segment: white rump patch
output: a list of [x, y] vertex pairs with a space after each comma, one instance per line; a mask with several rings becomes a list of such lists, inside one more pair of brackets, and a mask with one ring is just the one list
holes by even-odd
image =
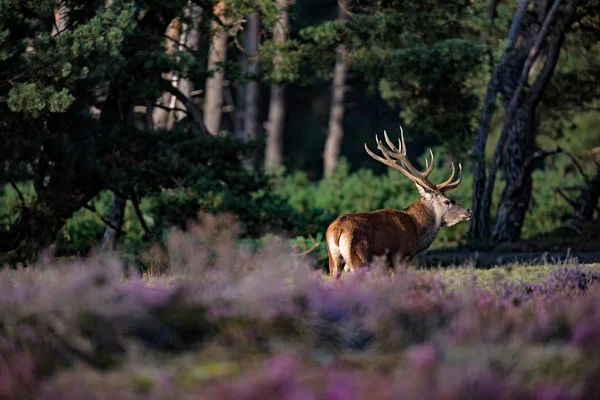
[[342, 234], [339, 241], [339, 253], [340, 251], [342, 257], [347, 264], [350, 258], [350, 254], [351, 236], [350, 238], [348, 234]]

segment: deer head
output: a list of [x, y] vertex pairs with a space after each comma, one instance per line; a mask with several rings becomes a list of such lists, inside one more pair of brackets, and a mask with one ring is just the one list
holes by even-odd
[[426, 169], [422, 172], [418, 171], [410, 162], [406, 156], [406, 146], [404, 140], [402, 127], [400, 127], [401, 132], [398, 148], [388, 139], [387, 132], [384, 131], [384, 138], [389, 148], [384, 147], [382, 142], [376, 134], [377, 148], [382, 152], [383, 157], [376, 155], [365, 145], [365, 149], [370, 156], [376, 160], [399, 171], [405, 176], [415, 183], [421, 197], [421, 203], [427, 207], [435, 215], [441, 226], [451, 226], [463, 221], [469, 221], [473, 212], [446, 196], [446, 193], [458, 187], [462, 179], [462, 167], [459, 162], [459, 176], [454, 182], [455, 168], [454, 163], [451, 163], [452, 172], [450, 177], [446, 181], [439, 184], [432, 183], [428, 178], [434, 167], [434, 155], [430, 149], [431, 161], [426, 160]]

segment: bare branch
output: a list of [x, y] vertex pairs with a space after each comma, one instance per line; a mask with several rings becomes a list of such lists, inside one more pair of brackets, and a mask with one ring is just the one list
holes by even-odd
[[[538, 56], [540, 48], [547, 35], [552, 20], [560, 4], [561, 0], [555, 0], [551, 8], [547, 14], [540, 30], [531, 49], [522, 69], [520, 79], [508, 106], [504, 123], [502, 135], [500, 141], [504, 135], [504, 139], [501, 144], [496, 147], [498, 148], [502, 148], [508, 132], [509, 128], [512, 123], [513, 118], [522, 93], [527, 82], [531, 68]], [[547, 60], [546, 65], [551, 61]]]
[[339, 19], [354, 18], [354, 14], [353, 13], [349, 11], [349, 1], [347, 0], [339, 0], [337, 1], [338, 5], [338, 17]]
[[178, 99], [186, 108], [190, 116], [195, 124], [199, 130], [201, 134], [206, 135], [210, 135], [203, 121], [202, 115], [201, 115], [199, 110], [193, 102], [178, 89], [173, 86], [169, 81], [163, 80], [163, 84], [164, 90], [170, 93]]
[[575, 201], [571, 199], [564, 193], [562, 189], [558, 187], [554, 187], [555, 192], [558, 194], [565, 200], [573, 207], [575, 208], [577, 205]]
[[161, 36], [171, 41], [178, 47], [183, 48], [191, 52], [195, 52], [196, 50], [188, 46], [184, 43], [175, 38], [172, 37], [166, 34], [162, 34]]
[[137, 217], [145, 233], [150, 237], [152, 233], [145, 221], [143, 215], [139, 206], [139, 201], [136, 193], [134, 189], [132, 189], [131, 192], [131, 200]]
[[583, 176], [586, 183], [589, 182], [589, 178], [587, 174], [584, 172], [583, 168], [577, 159], [569, 152], [565, 151], [565, 153], [571, 160], [573, 164], [581, 175]]
[[170, 112], [173, 111], [177, 111], [189, 114], [188, 110], [176, 107], [168, 107], [163, 105], [159, 103], [157, 103], [150, 106], [153, 107], [160, 108]]
[[22, 193], [17, 186], [15, 182], [11, 181], [10, 183], [13, 188], [16, 192], [20, 200], [22, 206], [24, 207], [26, 204], [25, 199]]
[[122, 230], [123, 229], [117, 227], [113, 224], [94, 207], [93, 205], [86, 204], [82, 207], [92, 212], [101, 219], [101, 221], [107, 225], [107, 226], [123, 235], [126, 235], [126, 232]]
[[520, 190], [522, 186], [526, 176], [531, 173], [531, 169], [533, 168], [533, 164], [537, 161], [542, 159], [548, 156], [557, 154], [563, 152], [562, 148], [557, 146], [555, 149], [549, 150], [539, 150], [535, 152], [529, 157], [524, 161], [523, 166], [520, 173], [516, 183], [513, 187], [513, 189], [510, 194], [511, 197], [515, 191]]
[[559, 20], [555, 27], [555, 31], [557, 36], [550, 45], [547, 54], [546, 61], [540, 73], [532, 85], [530, 90], [529, 101], [530, 105], [535, 105], [540, 101], [543, 92], [554, 72], [564, 39], [565, 33], [571, 22], [577, 6], [580, 1], [578, 0], [570, 0], [567, 5], [567, 8], [565, 16]]

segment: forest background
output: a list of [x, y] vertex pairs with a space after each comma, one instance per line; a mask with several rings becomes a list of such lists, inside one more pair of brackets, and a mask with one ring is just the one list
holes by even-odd
[[272, 233], [286, 236], [298, 252], [311, 253], [321, 262], [327, 256], [323, 236], [328, 223], [341, 213], [389, 207], [404, 208], [418, 197], [413, 183], [368, 157], [362, 144], [373, 146], [374, 134], [396, 136], [403, 126], [410, 158], [422, 166], [427, 150], [432, 147], [437, 159], [432, 179], [443, 180], [450, 174], [450, 161], [463, 163], [463, 181], [453, 198], [474, 210], [473, 221], [442, 230], [433, 247], [549, 249], [556, 248], [596, 249], [600, 235], [596, 230], [600, 190], [599, 155], [600, 4], [596, 1], [517, 1], [283, 0], [103, 1], [4, 0], [0, 2], [0, 159], [0, 261], [6, 263], [30, 262], [48, 247], [57, 256], [87, 255], [92, 249], [114, 250], [144, 268], [151, 244], [163, 244], [171, 227], [186, 228], [189, 221], [214, 213], [229, 213], [240, 222], [240, 239], [254, 248]]

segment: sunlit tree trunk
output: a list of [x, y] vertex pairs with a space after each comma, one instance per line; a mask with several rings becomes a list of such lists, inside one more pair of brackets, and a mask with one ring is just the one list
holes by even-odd
[[[265, 153], [265, 168], [277, 170], [283, 166], [283, 137], [285, 117], [285, 87], [283, 82], [274, 82], [271, 86], [269, 108], [269, 114], [267, 126], [267, 139]], [[289, 0], [276, 0], [277, 6], [281, 8], [274, 30], [274, 39], [276, 44], [281, 44], [287, 40], [289, 33], [290, 25], [288, 12]], [[276, 54], [274, 61], [274, 67], [276, 77], [281, 61], [281, 54]]]
[[[208, 62], [208, 70], [213, 72], [212, 76], [206, 80], [205, 90], [204, 111], [204, 123], [209, 133], [213, 135], [217, 135], [220, 129], [223, 103], [224, 67], [227, 57], [227, 46], [228, 34], [217, 21], [213, 21], [212, 26], [212, 39], [209, 51]], [[223, 23], [226, 9], [226, 4], [225, 0], [220, 0], [215, 7], [213, 11], [214, 15]]]
[[[153, 119], [155, 127], [164, 129], [169, 128], [169, 117], [170, 113], [168, 108], [172, 108], [172, 104], [175, 100], [170, 93], [164, 92], [162, 96], [159, 100], [159, 105], [163, 107], [154, 107], [153, 112]], [[181, 21], [176, 17], [169, 25], [166, 32], [166, 53], [171, 56], [177, 51], [177, 43], [179, 39], [181, 30]], [[164, 75], [164, 78], [170, 81], [176, 86], [178, 78], [177, 75], [169, 72]]]
[[[347, 48], [345, 44], [340, 44], [337, 49], [337, 59], [334, 70], [334, 74], [328, 131], [325, 145], [324, 156], [324, 171], [325, 175], [330, 174], [338, 163], [339, 159], [343, 134], [344, 101], [346, 89], [346, 77], [348, 68], [346, 62]], [[339, 0], [338, 18], [343, 19], [347, 19], [347, 11], [350, 1], [348, 0]]]
[[[190, 51], [195, 51], [198, 49], [199, 39], [199, 32], [200, 20], [202, 16], [200, 7], [190, 2], [186, 11], [189, 15], [191, 19], [191, 24], [184, 29], [180, 38], [180, 41], [185, 44], [185, 47]], [[191, 99], [194, 88], [193, 83], [189, 78], [179, 78], [178, 89], [187, 97]], [[175, 121], [179, 121], [185, 117], [186, 113], [182, 111], [175, 111]], [[177, 100], [175, 105], [177, 109], [185, 110], [186, 106]]]
[[56, 36], [65, 30], [67, 25], [67, 13], [68, 9], [61, 0], [57, 7], [54, 11], [54, 24], [51, 32], [52, 36]]

